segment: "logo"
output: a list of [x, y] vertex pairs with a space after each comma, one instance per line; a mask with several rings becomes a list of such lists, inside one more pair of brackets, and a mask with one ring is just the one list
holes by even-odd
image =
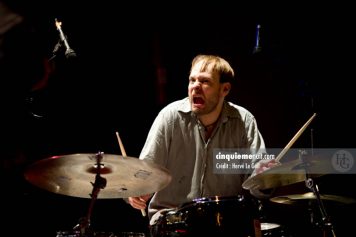
[[354, 163], [354, 159], [351, 153], [345, 150], [340, 150], [336, 152], [335, 152], [333, 156], [332, 157], [332, 165], [334, 169], [340, 172], [344, 173], [348, 171], [353, 167]]

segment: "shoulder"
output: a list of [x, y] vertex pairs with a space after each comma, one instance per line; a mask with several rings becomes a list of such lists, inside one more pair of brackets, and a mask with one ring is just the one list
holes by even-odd
[[155, 122], [155, 124], [166, 125], [164, 124], [171, 125], [175, 123], [175, 122], [180, 121], [183, 117], [187, 117], [191, 114], [190, 103], [189, 105], [189, 100], [188, 98], [184, 98], [184, 99], [174, 101], [168, 104], [161, 109], [156, 117]]
[[190, 108], [189, 99], [185, 98], [183, 99], [174, 101], [168, 104], [161, 109], [155, 119], [153, 126], [162, 128], [165, 127], [171, 127], [183, 119], [189, 117], [191, 113], [190, 112]]
[[161, 109], [160, 114], [171, 115], [177, 114], [180, 113], [190, 113], [191, 111], [191, 110], [188, 97], [185, 98], [180, 100], [179, 100], [171, 102]]
[[242, 106], [235, 104], [231, 102], [226, 102], [224, 106], [224, 111], [225, 109], [226, 115], [230, 118], [238, 118], [242, 120], [247, 122], [248, 121], [255, 120], [255, 118], [254, 116], [249, 110]]

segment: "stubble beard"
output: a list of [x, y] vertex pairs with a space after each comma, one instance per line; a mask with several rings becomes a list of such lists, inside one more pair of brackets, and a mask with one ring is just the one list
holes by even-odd
[[192, 112], [199, 117], [200, 116], [206, 115], [213, 112], [217, 107], [218, 106], [218, 102], [211, 102], [209, 103], [210, 102], [206, 103], [204, 108], [194, 108], [193, 104], [192, 106], [191, 104]]

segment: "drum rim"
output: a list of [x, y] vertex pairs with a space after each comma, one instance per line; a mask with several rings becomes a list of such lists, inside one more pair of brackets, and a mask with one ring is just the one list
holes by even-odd
[[220, 202], [231, 201], [236, 200], [240, 202], [241, 201], [245, 201], [246, 199], [245, 195], [235, 195], [231, 196], [210, 196], [198, 198], [196, 198], [191, 201], [184, 203], [181, 205], [180, 205], [179, 209], [182, 209], [195, 206], [196, 205], [206, 203], [216, 203]]
[[262, 222], [260, 223], [261, 227], [261, 230], [264, 231], [273, 230], [279, 228], [281, 228], [281, 225], [277, 223], [273, 222]]

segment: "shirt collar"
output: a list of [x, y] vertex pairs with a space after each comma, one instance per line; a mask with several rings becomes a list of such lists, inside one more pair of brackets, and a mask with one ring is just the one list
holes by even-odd
[[[236, 109], [232, 106], [230, 102], [224, 101], [224, 103], [221, 118], [222, 123], [223, 123], [227, 122], [229, 118], [236, 118], [240, 117], [240, 116]], [[193, 114], [191, 108], [190, 102], [188, 97], [187, 97], [183, 99], [181, 104], [178, 107], [178, 111], [184, 113], [188, 114], [191, 113]]]

